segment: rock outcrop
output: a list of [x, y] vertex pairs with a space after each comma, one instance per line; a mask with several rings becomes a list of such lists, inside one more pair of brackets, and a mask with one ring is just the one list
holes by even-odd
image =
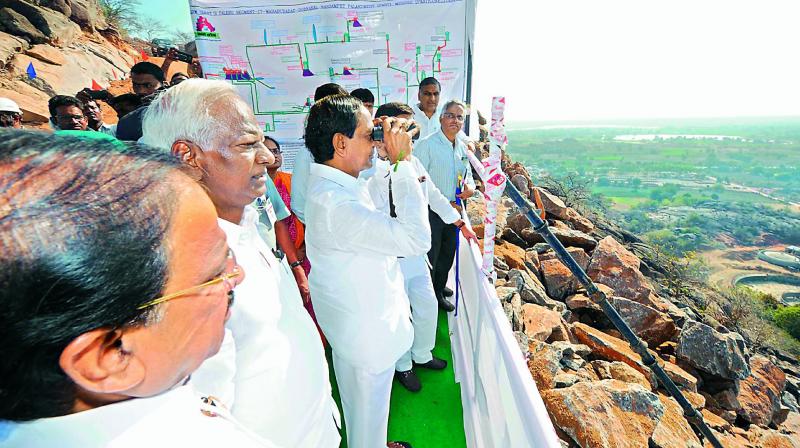
[[[73, 95], [84, 88], [92, 86], [92, 79], [105, 87], [115, 79], [122, 79], [137, 60], [139, 53], [118, 37], [121, 33], [108, 25], [102, 13], [97, 0], [0, 0], [0, 81], [0, 97], [8, 97], [18, 103], [23, 112], [23, 121], [41, 124], [48, 120], [47, 102], [53, 94]], [[31, 64], [36, 73], [36, 79], [29, 79], [28, 68]]]
[[[655, 376], [572, 275], [513, 205], [502, 200], [503, 228], [496, 235], [498, 276], [496, 288], [526, 358], [529, 370], [542, 395], [563, 446], [576, 447], [638, 447], [667, 448], [711, 446], [685, 418], [683, 410], [666, 392]], [[534, 185], [521, 165], [504, 158], [504, 170], [531, 202], [538, 191], [551, 230], [607, 297], [631, 329], [648, 345], [649, 351], [726, 447], [767, 447], [800, 446], [800, 415], [797, 403], [800, 398], [800, 369], [796, 359], [782, 355], [752, 355], [742, 336], [705, 317], [697, 310], [659, 295], [664, 290], [657, 275], [664, 270], [649, 258], [647, 267], [636, 254], [651, 251], [639, 238], [608, 222], [593, 223], [547, 190]]]

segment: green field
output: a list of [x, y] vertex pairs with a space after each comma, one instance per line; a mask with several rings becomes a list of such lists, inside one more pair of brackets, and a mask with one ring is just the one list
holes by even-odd
[[[800, 211], [800, 193], [800, 117], [772, 118], [638, 121], [623, 123], [591, 123], [556, 126], [552, 123], [513, 123], [509, 125], [507, 151], [512, 158], [529, 166], [534, 182], [547, 184], [548, 179], [577, 178], [593, 196], [587, 202], [588, 207], [611, 215], [622, 224], [630, 224], [630, 230], [642, 233], [691, 227], [694, 234], [703, 233], [702, 241], [712, 241], [720, 232], [732, 235], [741, 242], [755, 242], [765, 233], [787, 238], [794, 234], [789, 227], [796, 223], [800, 228], [800, 218], [792, 211]], [[687, 223], [687, 212], [697, 209], [697, 214]], [[767, 224], [753, 223], [753, 215]]]

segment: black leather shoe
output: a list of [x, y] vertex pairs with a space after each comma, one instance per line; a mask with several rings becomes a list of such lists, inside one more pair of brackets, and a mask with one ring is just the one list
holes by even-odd
[[447, 366], [447, 361], [436, 357], [433, 357], [431, 360], [425, 363], [414, 363], [415, 366], [433, 370], [444, 370]]
[[453, 290], [445, 286], [442, 291], [444, 297], [452, 297], [454, 294]]
[[422, 386], [420, 381], [416, 375], [413, 370], [403, 371], [404, 372], [396, 371], [395, 373], [395, 377], [405, 388], [411, 392], [419, 392]]
[[447, 312], [451, 312], [455, 310], [455, 306], [450, 302], [448, 300], [441, 296], [437, 296], [437, 301], [440, 309], [441, 309]]
[[412, 448], [412, 446], [410, 443], [402, 441], [392, 441], [387, 443], [387, 447], [392, 448], [400, 448], [398, 447], [407, 448]]

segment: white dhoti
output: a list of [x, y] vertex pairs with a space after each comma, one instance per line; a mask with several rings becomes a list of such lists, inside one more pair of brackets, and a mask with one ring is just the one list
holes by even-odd
[[346, 427], [347, 443], [349, 448], [381, 448], [386, 446], [387, 440], [390, 399], [394, 369], [390, 368], [380, 373], [371, 373], [365, 369], [358, 367], [339, 357], [334, 350], [332, 356], [336, 379], [339, 388]]
[[410, 302], [412, 323], [414, 332], [414, 337], [411, 349], [403, 355], [396, 364], [395, 369], [402, 372], [412, 370], [412, 361], [418, 363], [426, 363], [432, 359], [431, 351], [435, 345], [438, 314], [438, 303], [436, 299], [428, 266], [424, 255], [398, 259], [404, 278], [405, 290]]

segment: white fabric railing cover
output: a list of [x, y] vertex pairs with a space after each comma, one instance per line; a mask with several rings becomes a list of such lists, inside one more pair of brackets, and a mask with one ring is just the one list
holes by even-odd
[[[461, 288], [457, 316], [452, 313], [448, 314], [456, 382], [460, 383], [467, 446], [471, 448], [540, 447], [557, 448], [561, 446], [532, 376], [494, 289], [481, 270], [481, 253], [475, 245], [469, 246], [459, 234], [460, 241], [459, 262]], [[456, 287], [452, 271], [450, 281], [450, 288]]]

